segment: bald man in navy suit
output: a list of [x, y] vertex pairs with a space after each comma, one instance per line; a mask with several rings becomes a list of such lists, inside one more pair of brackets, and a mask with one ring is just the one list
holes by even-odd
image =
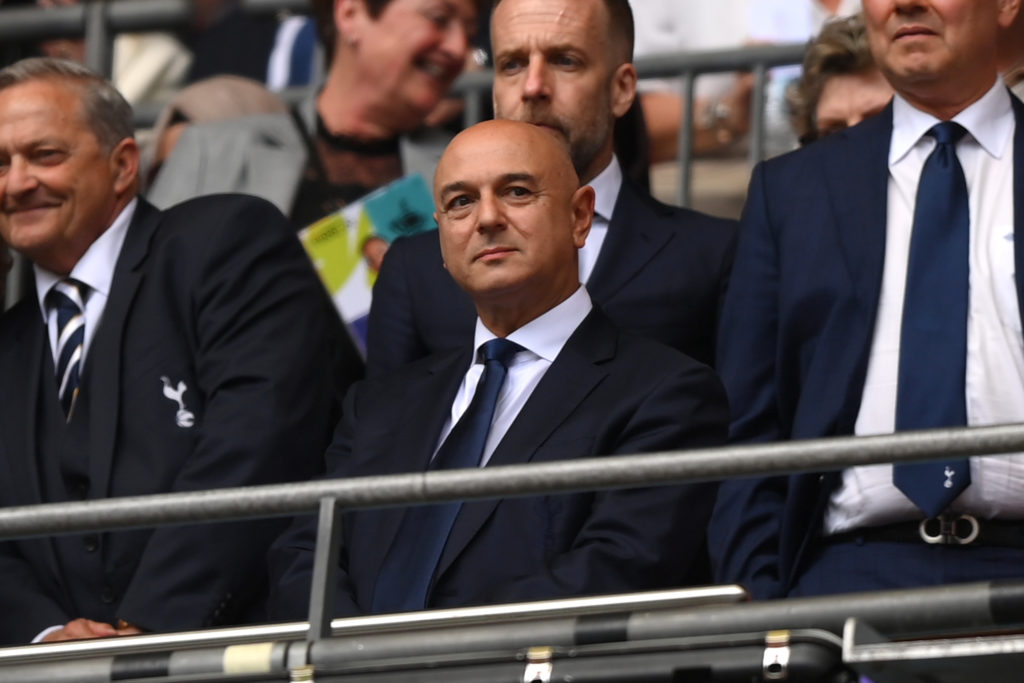
[[[580, 283], [576, 256], [590, 231], [594, 191], [580, 184], [563, 143], [551, 133], [525, 123], [494, 121], [472, 127], [455, 138], [439, 164], [434, 191], [442, 251], [449, 274], [477, 305], [474, 336], [459, 349], [434, 354], [387, 377], [360, 382], [346, 397], [343, 417], [327, 455], [329, 477], [349, 477], [446, 468], [455, 443], [466, 445], [467, 423], [475, 415], [493, 375], [487, 348], [512, 346], [505, 377], [470, 458], [457, 466], [494, 466], [715, 445], [724, 441], [728, 412], [720, 384], [709, 368], [660, 343], [618, 331]], [[352, 511], [342, 519], [336, 616], [655, 589], [678, 584], [699, 555], [715, 486], [706, 483], [452, 504], [450, 523], [422, 530], [423, 519], [441, 514], [445, 507]], [[274, 616], [303, 619], [308, 601], [316, 523], [301, 519], [275, 545], [271, 553]]]

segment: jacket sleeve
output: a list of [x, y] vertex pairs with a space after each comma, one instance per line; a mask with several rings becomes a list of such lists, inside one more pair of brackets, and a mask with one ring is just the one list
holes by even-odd
[[[270, 593], [268, 607], [269, 617], [276, 621], [306, 621], [308, 614], [318, 523], [318, 515], [307, 515], [295, 519], [285, 532], [274, 542], [268, 554]], [[326, 453], [327, 471], [325, 477], [337, 478], [346, 475], [345, 466], [351, 451], [357, 416], [358, 396], [361, 384], [357, 384], [346, 394], [342, 418], [336, 428], [334, 438]], [[339, 561], [335, 570], [336, 584], [334, 616], [356, 616], [363, 612], [358, 608], [347, 570], [347, 557], [343, 546], [339, 551]], [[345, 537], [340, 523], [335, 530], [336, 535]]]
[[374, 286], [369, 321], [367, 344], [367, 377], [379, 378], [425, 355], [427, 351], [418, 334], [409, 279], [411, 250], [408, 238], [400, 238], [391, 245], [386, 254], [379, 274]]
[[20, 554], [14, 542], [2, 542], [0, 546], [0, 577], [4, 577], [0, 589], [0, 609], [5, 616], [0, 622], [0, 643], [15, 644], [27, 644], [43, 630], [52, 626], [63, 625], [72, 619], [51, 596], [51, 592], [45, 589], [31, 567]]
[[[264, 484], [307, 479], [322, 471], [322, 454], [336, 416], [335, 347], [347, 341], [308, 260], [285, 217], [264, 201], [236, 196], [199, 199], [208, 231], [177, 234], [178, 243], [163, 245], [184, 263], [178, 270], [182, 288], [174, 304], [191, 329], [195, 375], [205, 403], [191, 453], [175, 475], [172, 492]], [[253, 609], [252, 596], [264, 588], [266, 550], [284, 523], [280, 519], [158, 528], [151, 534], [121, 602], [118, 616], [147, 630], [170, 631], [228, 623]], [[186, 221], [191, 214], [178, 212], [173, 220]]]
[[[760, 442], [787, 439], [790, 430], [780, 412], [777, 380], [779, 260], [769, 215], [763, 163], [754, 170], [742, 221], [736, 257], [722, 313], [718, 336], [717, 367], [727, 391], [732, 412], [730, 439], [734, 442]], [[779, 525], [786, 496], [786, 478], [759, 478], [727, 481], [721, 485], [709, 529], [709, 548], [717, 582], [742, 583], [758, 598], [775, 597], [779, 591]]]

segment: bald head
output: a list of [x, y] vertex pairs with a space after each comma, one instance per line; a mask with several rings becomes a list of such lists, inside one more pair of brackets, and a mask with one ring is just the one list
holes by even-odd
[[581, 187], [563, 138], [548, 130], [521, 122], [498, 120], [477, 124], [455, 137], [442, 157], [435, 174], [434, 195], [442, 252], [446, 267], [458, 284], [470, 294], [486, 327], [502, 337], [550, 309], [572, 294], [579, 285], [577, 250], [584, 245], [593, 215], [594, 191], [588, 186]]
[[491, 148], [508, 149], [518, 144], [523, 146], [521, 150], [530, 152], [526, 156], [533, 157], [538, 167], [544, 168], [547, 173], [571, 186], [572, 191], [579, 187], [579, 178], [573, 165], [568, 144], [564, 139], [550, 130], [526, 123], [508, 120], [491, 120], [474, 125], [455, 136], [442, 156], [436, 171], [434, 186], [436, 203], [444, 190], [442, 180], [449, 176], [449, 167], [462, 163], [467, 160], [479, 160], [482, 150]]

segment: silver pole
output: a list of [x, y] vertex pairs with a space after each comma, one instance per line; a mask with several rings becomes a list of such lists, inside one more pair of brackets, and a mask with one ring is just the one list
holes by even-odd
[[314, 511], [322, 498], [332, 497], [344, 508], [365, 508], [653, 485], [692, 481], [713, 481], [745, 476], [836, 470], [856, 465], [937, 460], [980, 454], [1024, 452], [1024, 425], [1001, 426], [931, 430], [879, 436], [836, 438], [636, 455], [626, 455], [474, 469], [377, 476], [119, 498], [7, 508], [0, 512], [0, 538], [172, 525], [184, 523], [294, 515]]
[[[313, 668], [337, 673], [360, 668], [372, 661], [376, 667], [396, 666], [396, 659], [435, 658], [435, 662], [459, 660], [475, 653], [513, 653], [534, 646], [572, 648], [586, 644], [632, 643], [733, 634], [760, 634], [775, 630], [820, 629], [839, 634], [850, 617], [865, 621], [888, 637], [901, 638], [969, 633], [988, 633], [1024, 626], [1024, 581], [1003, 581], [748, 603], [660, 609], [615, 607], [586, 617], [578, 613], [548, 614], [532, 619], [518, 619], [495, 612], [487, 622], [466, 624], [455, 621], [446, 627], [417, 628], [399, 632], [367, 633], [348, 632], [309, 647], [305, 644], [262, 643], [266, 672], [283, 670], [295, 647], [305, 648]], [[34, 674], [35, 680], [108, 681], [115, 656], [140, 651], [131, 647], [152, 635], [97, 642], [92, 658], [80, 657], [63, 663], [58, 658], [26, 655], [0, 660], [0, 673], [19, 682]], [[192, 674], [218, 674], [231, 645], [220, 650], [210, 649], [172, 652], [170, 659], [172, 676], [175, 662], [187, 662]]]
[[755, 65], [753, 70], [754, 78], [754, 87], [751, 97], [751, 133], [749, 147], [749, 162], [752, 167], [764, 158], [766, 133], [766, 114], [765, 110], [767, 97], [767, 83], [768, 73], [764, 63]]
[[677, 156], [680, 172], [676, 198], [679, 206], [690, 207], [692, 199], [692, 186], [693, 168], [692, 164], [694, 144], [695, 108], [695, 75], [691, 72], [685, 72], [682, 77], [681, 91], [684, 105], [679, 131]]
[[[420, 631], [431, 634], [439, 629], [514, 622], [530, 622], [547, 619], [564, 619], [597, 614], [660, 610], [734, 603], [746, 599], [747, 593], [739, 586], [715, 586], [590, 597], [423, 611], [410, 613], [378, 615], [332, 620], [330, 635], [354, 639], [376, 634]], [[307, 637], [308, 625], [305, 621], [272, 625], [225, 628], [169, 634], [149, 634], [116, 638], [41, 644], [0, 649], [0, 665], [31, 661], [45, 661], [195, 648], [202, 648], [274, 641], [296, 641]]]

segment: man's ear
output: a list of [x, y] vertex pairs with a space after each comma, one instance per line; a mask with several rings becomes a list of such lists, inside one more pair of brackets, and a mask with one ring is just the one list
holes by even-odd
[[578, 249], [583, 247], [592, 225], [595, 203], [595, 191], [588, 184], [577, 189], [572, 196], [571, 201], [573, 220], [573, 242]]
[[631, 63], [624, 63], [617, 68], [611, 80], [611, 103], [613, 113], [616, 119], [620, 118], [625, 115], [632, 105], [636, 96], [637, 74], [635, 66]]
[[125, 138], [111, 151], [110, 160], [114, 177], [113, 189], [118, 196], [123, 195], [137, 185], [139, 173], [140, 157], [139, 146], [133, 138]]
[[364, 0], [335, 0], [334, 9], [334, 20], [336, 32], [336, 50], [343, 45], [357, 45], [362, 37], [364, 27], [370, 16]]
[[1017, 16], [1021, 8], [1021, 0], [999, 0], [999, 24], [1004, 29], [1009, 27]]

